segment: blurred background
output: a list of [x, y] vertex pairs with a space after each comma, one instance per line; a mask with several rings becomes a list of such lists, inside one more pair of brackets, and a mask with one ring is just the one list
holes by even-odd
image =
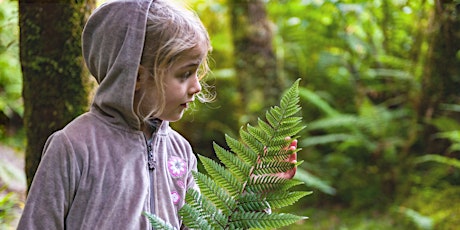
[[[225, 147], [224, 133], [238, 138], [238, 130], [247, 123], [254, 124], [258, 117], [263, 118], [266, 109], [278, 103], [280, 94], [299, 78], [303, 122], [306, 126], [299, 139], [299, 160], [304, 160], [296, 177], [306, 183], [298, 189], [314, 191], [284, 211], [307, 216], [308, 220], [290, 226], [285, 229], [456, 229], [460, 221], [460, 0], [258, 0], [242, 1], [220, 0], [186, 0], [187, 4], [197, 12], [210, 33], [213, 47], [211, 62], [212, 71], [206, 80], [217, 97], [215, 102], [195, 105], [182, 120], [172, 125], [190, 141], [197, 154], [215, 157], [212, 148], [213, 141]], [[24, 1], [0, 0], [0, 229], [14, 229], [24, 203], [26, 191], [38, 165], [43, 144], [48, 136], [87, 109], [95, 86], [83, 64], [80, 49], [81, 28], [93, 8], [101, 3], [94, 0], [66, 1]]]

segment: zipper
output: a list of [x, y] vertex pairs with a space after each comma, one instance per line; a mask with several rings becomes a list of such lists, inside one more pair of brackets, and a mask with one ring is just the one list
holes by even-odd
[[[155, 202], [154, 196], [155, 198], [154, 185], [154, 181], [155, 177], [154, 171], [156, 167], [156, 161], [155, 156], [153, 152], [153, 145], [155, 141], [156, 134], [153, 134], [152, 138], [151, 139], [146, 141], [147, 143], [147, 151], [148, 149], [147, 155], [147, 159], [148, 159], [147, 163], [149, 178], [149, 185], [150, 191], [149, 195], [150, 207], [150, 213], [156, 215], [155, 210], [155, 205], [154, 200]], [[153, 227], [150, 229], [154, 229]]]
[[154, 170], [156, 166], [156, 161], [153, 152], [153, 148], [152, 146], [153, 142], [153, 138], [147, 143], [148, 147], [148, 165], [149, 171], [153, 171]]
[[[145, 137], [146, 141], [147, 147], [147, 164], [150, 186], [149, 184], [150, 191], [149, 195], [150, 207], [150, 213], [156, 215], [155, 210], [156, 212], [155, 205], [155, 176], [156, 160], [156, 156], [154, 153], [154, 149], [158, 149], [157, 144], [158, 140], [157, 139], [157, 134], [160, 123], [161, 125], [160, 120], [156, 119], [148, 123], [152, 129], [153, 130], [151, 138], [148, 141]], [[152, 230], [154, 229], [152, 225], [151, 227]]]

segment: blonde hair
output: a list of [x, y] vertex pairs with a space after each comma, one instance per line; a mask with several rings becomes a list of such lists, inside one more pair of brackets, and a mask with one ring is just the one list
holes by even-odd
[[[158, 100], [157, 106], [144, 117], [140, 118], [146, 120], [157, 116], [162, 113], [165, 107], [165, 91], [164, 80], [168, 71], [169, 71], [175, 60], [186, 52], [198, 46], [206, 46], [208, 53], [212, 49], [208, 33], [198, 16], [191, 10], [164, 0], [157, 0], [152, 3], [148, 13], [146, 33], [143, 52], [140, 65], [140, 68], [144, 68], [149, 76], [153, 78]], [[208, 87], [204, 82], [204, 78], [209, 70], [208, 59], [208, 55], [206, 54], [203, 62], [200, 66], [198, 73], [202, 90], [196, 97], [202, 102], [208, 102], [213, 99], [213, 95], [209, 94]], [[135, 112], [141, 117], [138, 107]], [[145, 96], [141, 95], [141, 102]]]

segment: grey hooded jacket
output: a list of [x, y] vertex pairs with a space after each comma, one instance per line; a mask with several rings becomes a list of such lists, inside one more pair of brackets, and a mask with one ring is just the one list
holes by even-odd
[[177, 228], [182, 225], [177, 213], [183, 204], [186, 190], [196, 186], [190, 171], [196, 170], [196, 158], [193, 153], [190, 144], [164, 121], [159, 128], [152, 143], [153, 150], [154, 170], [148, 168], [148, 145], [143, 133], [140, 129], [141, 122], [133, 112], [133, 100], [136, 79], [145, 37], [147, 11], [152, 1], [148, 0], [122, 0], [104, 4], [93, 12], [86, 25], [82, 36], [83, 54], [89, 70], [99, 83], [90, 111], [78, 117], [61, 130], [50, 136], [44, 148], [42, 159], [34, 178], [18, 228], [27, 230], [78, 229], [151, 229], [150, 225], [143, 212], [154, 213]]

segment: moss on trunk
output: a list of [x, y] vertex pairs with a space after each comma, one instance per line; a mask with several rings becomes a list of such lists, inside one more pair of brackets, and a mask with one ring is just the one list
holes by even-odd
[[87, 109], [88, 105], [88, 94], [91, 89], [89, 77], [83, 66], [80, 37], [85, 20], [95, 5], [95, 0], [69, 1], [29, 1], [19, 0], [20, 51], [21, 64], [23, 75], [24, 120], [28, 145], [26, 149], [26, 173], [29, 187], [41, 158], [42, 150], [45, 142], [49, 135], [60, 128]]
[[430, 46], [428, 57], [428, 62], [425, 66], [422, 84], [422, 93], [419, 111], [421, 122], [425, 124], [420, 144], [422, 149], [427, 153], [444, 153], [450, 145], [449, 141], [434, 138], [434, 134], [442, 130], [438, 130], [433, 125], [432, 121], [440, 116], [447, 117], [457, 121], [460, 121], [460, 115], [454, 111], [448, 111], [442, 107], [446, 104], [460, 104], [460, 32], [460, 5], [452, 0], [440, 0], [435, 2], [435, 14], [432, 24]]

